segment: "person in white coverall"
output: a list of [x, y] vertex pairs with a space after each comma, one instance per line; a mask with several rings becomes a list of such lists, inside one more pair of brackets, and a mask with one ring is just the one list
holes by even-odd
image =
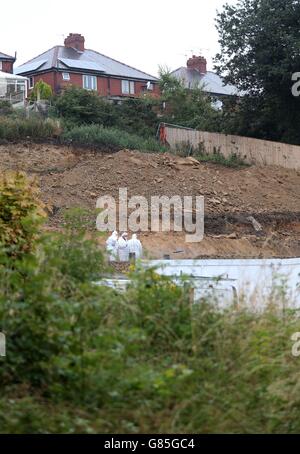
[[128, 235], [125, 231], [118, 240], [117, 247], [118, 247], [118, 251], [119, 261], [121, 262], [125, 262], [129, 261], [129, 250], [128, 243], [127, 239]]
[[131, 239], [128, 242], [129, 249], [129, 253], [134, 253], [135, 255], [135, 259], [137, 259], [141, 258], [143, 254], [143, 250], [142, 245], [140, 240], [138, 239], [136, 234], [133, 234]]
[[117, 245], [118, 247], [118, 234], [115, 230], [107, 240], [106, 243], [106, 249], [109, 255], [109, 261], [115, 261], [117, 260], [118, 250]]

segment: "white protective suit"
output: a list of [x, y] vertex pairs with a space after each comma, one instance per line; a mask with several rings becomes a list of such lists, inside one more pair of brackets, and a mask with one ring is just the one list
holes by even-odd
[[116, 231], [114, 231], [111, 236], [107, 239], [106, 244], [106, 249], [109, 255], [109, 261], [115, 261], [117, 260], [118, 250], [118, 235]]
[[131, 239], [128, 242], [129, 249], [129, 253], [135, 253], [135, 258], [137, 259], [141, 258], [143, 254], [143, 250], [141, 242], [138, 238], [137, 240], [137, 235], [135, 234], [133, 234]]
[[118, 249], [119, 262], [125, 262], [129, 261], [129, 250], [127, 238], [127, 234], [125, 233], [124, 232], [118, 240], [118, 245], [117, 243]]

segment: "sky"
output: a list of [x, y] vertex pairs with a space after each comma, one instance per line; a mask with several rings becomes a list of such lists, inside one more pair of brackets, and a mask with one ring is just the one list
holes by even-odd
[[16, 67], [56, 45], [62, 45], [65, 37], [70, 33], [81, 33], [85, 38], [85, 46], [153, 75], [157, 75], [159, 66], [167, 67], [172, 70], [185, 65], [187, 59], [193, 54], [201, 54], [207, 58], [209, 71], [213, 68], [212, 59], [218, 50], [218, 36], [215, 26], [216, 11], [221, 9], [226, 2], [233, 4], [238, 0], [91, 0], [85, 1], [51, 0], [14, 0], [13, 4], [6, 1], [1, 7], [1, 17], [6, 17], [5, 21], [1, 20], [0, 35], [0, 51], [12, 55], [17, 51]]

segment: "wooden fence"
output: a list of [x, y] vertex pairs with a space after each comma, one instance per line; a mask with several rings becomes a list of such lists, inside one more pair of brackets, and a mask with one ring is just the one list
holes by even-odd
[[235, 154], [239, 156], [246, 162], [250, 164], [279, 166], [291, 169], [300, 170], [300, 146], [291, 145], [287, 144], [238, 136], [205, 132], [182, 128], [178, 128], [166, 125], [164, 128], [164, 132], [166, 140], [172, 149], [189, 146], [195, 149], [199, 149], [209, 154], [219, 152], [226, 157]]

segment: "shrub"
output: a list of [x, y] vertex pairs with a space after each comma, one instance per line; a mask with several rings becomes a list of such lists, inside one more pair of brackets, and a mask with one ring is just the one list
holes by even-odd
[[114, 106], [94, 92], [75, 87], [71, 87], [66, 89], [63, 93], [55, 98], [54, 105], [58, 113], [63, 119], [67, 128], [76, 125], [80, 125], [96, 123], [106, 126], [112, 126], [115, 122], [115, 113]]
[[113, 150], [118, 151], [122, 149], [134, 149], [144, 151], [150, 151], [157, 152], [166, 150], [166, 148], [162, 146], [154, 139], [146, 139], [136, 135], [130, 134], [125, 131], [113, 128], [105, 128], [98, 125], [92, 125], [90, 126], [79, 126], [67, 131], [63, 135], [63, 139], [72, 143], [85, 146], [85, 145], [90, 146], [98, 147], [102, 149]]
[[52, 120], [43, 120], [39, 118], [34, 117], [30, 118], [12, 118], [0, 117], [0, 139], [4, 140], [15, 141], [27, 139], [37, 140], [47, 139], [55, 137], [60, 133], [58, 126], [56, 122]]
[[[299, 311], [288, 309], [285, 282], [275, 286], [269, 296], [267, 306], [255, 311], [241, 305], [233, 305], [221, 310], [217, 307], [214, 295], [204, 297], [198, 304], [190, 305], [189, 287], [175, 285], [169, 277], [159, 276], [154, 269], [136, 269], [130, 273], [131, 284], [123, 294], [101, 284], [100, 278], [107, 275], [106, 266], [95, 237], [85, 235], [89, 214], [75, 210], [67, 215], [64, 231], [43, 235], [29, 253], [24, 252], [17, 257], [3, 255], [3, 243], [0, 247], [0, 330], [7, 336], [7, 357], [0, 357], [0, 433], [278, 433], [298, 433], [300, 429], [299, 414], [299, 361], [291, 355], [291, 334], [300, 331]], [[0, 188], [5, 201], [0, 210], [11, 214], [2, 218], [2, 230], [10, 227], [17, 200], [24, 212], [19, 218], [25, 219], [30, 231], [36, 229], [36, 217], [27, 215], [37, 208], [34, 191], [23, 198], [24, 186], [17, 178]], [[17, 225], [22, 230], [23, 223], [18, 221]], [[30, 236], [29, 242], [37, 240]]]
[[196, 148], [192, 146], [189, 142], [182, 142], [176, 144], [175, 154], [183, 157], [192, 156], [197, 159], [201, 162], [209, 162], [221, 165], [227, 167], [231, 167], [236, 168], [248, 166], [250, 165], [237, 153], [232, 153], [226, 158], [219, 150], [215, 149], [213, 153], [207, 153], [205, 150], [204, 144], [202, 143]]
[[146, 98], [135, 98], [125, 100], [120, 104], [116, 106], [116, 127], [125, 130], [130, 133], [133, 133], [145, 137], [154, 137], [156, 133], [159, 120], [154, 110], [157, 102], [152, 99]]
[[35, 181], [26, 177], [24, 173], [19, 172], [17, 173], [7, 173], [0, 175], [0, 245], [15, 256], [25, 251], [30, 251], [35, 241], [39, 226], [45, 215], [43, 209], [43, 205], [38, 198], [38, 188]]
[[52, 96], [53, 95], [51, 86], [46, 83], [42, 80], [39, 80], [34, 86], [34, 87], [31, 93], [30, 98], [32, 101], [43, 100], [50, 100]]
[[1, 100], [0, 101], [0, 116], [7, 116], [12, 114], [13, 112], [13, 108], [10, 102], [9, 101]]

